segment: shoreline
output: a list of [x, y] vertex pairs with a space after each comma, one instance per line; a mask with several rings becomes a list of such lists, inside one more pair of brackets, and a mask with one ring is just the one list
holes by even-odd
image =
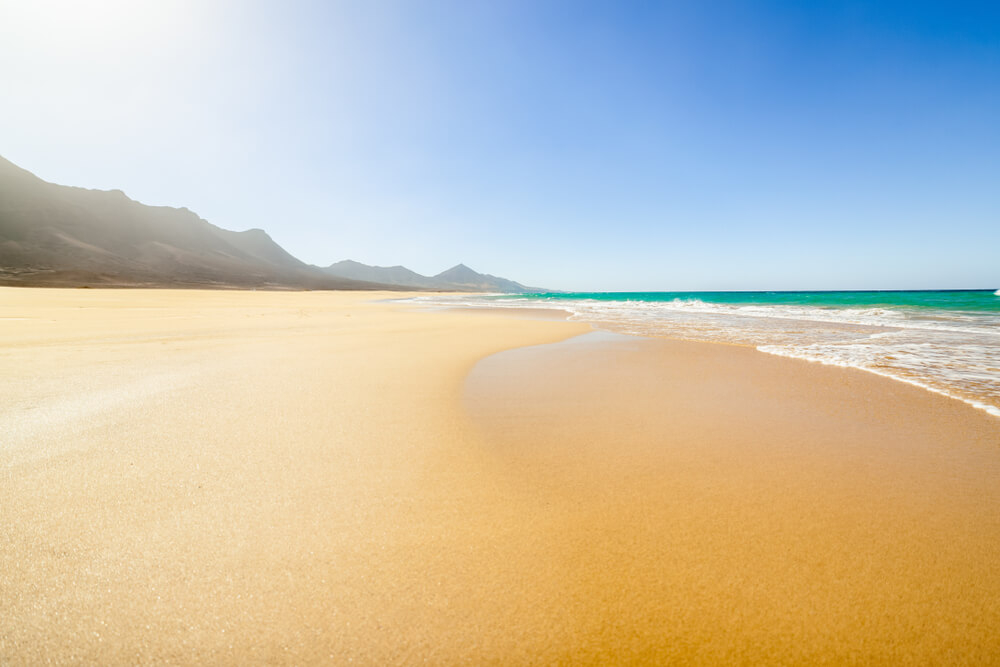
[[785, 358], [798, 360], [836, 368], [852, 369], [872, 374], [885, 379], [910, 385], [944, 398], [960, 402], [996, 418], [1000, 418], [1000, 407], [993, 406], [974, 399], [954, 395], [916, 380], [899, 377], [877, 369], [855, 366], [788, 354], [784, 354], [760, 349], [764, 345], [753, 348], [762, 353]]
[[[538, 308], [543, 312], [557, 311], [565, 314], [569, 321], [588, 323], [596, 330], [649, 339], [659, 339], [732, 346], [752, 349], [768, 355], [808, 362], [830, 367], [855, 369], [887, 379], [917, 387], [942, 397], [962, 402], [993, 417], [1000, 418], [1000, 407], [986, 403], [978, 399], [958, 395], [930, 385], [917, 379], [904, 377], [876, 368], [835, 361], [782, 351], [764, 349], [769, 347], [781, 348], [769, 343], [745, 343], [721, 340], [701, 339], [677, 335], [616, 331], [614, 327], [602, 326], [597, 322], [578, 315], [570, 310], [565, 310], [554, 306], [550, 308]], [[448, 308], [478, 312], [505, 311], [530, 312], [533, 308], [526, 306], [522, 307], [453, 305]], [[887, 324], [881, 327], [889, 332], [900, 332], [906, 329]], [[965, 290], [969, 291], [990, 291], [988, 290]]]
[[[5, 317], [0, 335], [0, 392], [10, 397], [0, 408], [0, 521], [10, 528], [0, 538], [0, 663], [179, 662], [474, 662], [813, 660], [897, 658], [983, 659], [1000, 654], [1000, 642], [983, 629], [1000, 621], [1000, 578], [991, 569], [1000, 535], [1000, 428], [991, 417], [910, 386], [846, 369], [826, 368], [738, 347], [629, 337], [609, 342], [581, 322], [446, 311], [376, 301], [398, 293], [0, 290]], [[487, 393], [469, 404], [469, 387], [491, 363], [502, 372], [479, 386]]]

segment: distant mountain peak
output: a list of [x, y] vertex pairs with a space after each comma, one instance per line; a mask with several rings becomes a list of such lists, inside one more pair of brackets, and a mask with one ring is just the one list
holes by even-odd
[[478, 291], [516, 293], [535, 290], [506, 279], [479, 273], [462, 263], [456, 265], [432, 277], [424, 276], [402, 266], [384, 267], [366, 265], [353, 260], [341, 260], [322, 270], [339, 277], [389, 284], [401, 287], [409, 287], [447, 291]]
[[361, 267], [366, 265], [351, 259], [345, 259], [332, 264], [326, 268], [343, 267]]
[[343, 278], [373, 282], [400, 287], [420, 289], [429, 289], [435, 287], [433, 279], [428, 278], [399, 265], [389, 267], [371, 266], [350, 259], [340, 261], [322, 269], [327, 274]]
[[464, 264], [460, 263], [436, 275], [435, 278], [443, 280], [462, 282], [474, 282], [484, 277], [483, 274], [480, 274]]

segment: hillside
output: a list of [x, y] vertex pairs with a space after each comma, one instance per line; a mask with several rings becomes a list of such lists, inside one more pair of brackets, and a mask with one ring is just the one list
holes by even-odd
[[0, 157], [0, 285], [227, 287], [289, 289], [363, 289], [376, 285], [329, 276], [298, 261], [259, 229], [238, 232], [217, 228], [187, 209], [144, 205], [131, 199], [119, 190], [101, 191], [51, 184]]
[[151, 206], [132, 200], [119, 190], [102, 191], [52, 184], [0, 157], [0, 285], [38, 286], [173, 287], [293, 289], [376, 289], [514, 292], [537, 291], [510, 280], [476, 272], [461, 264], [430, 278], [401, 266], [375, 267], [347, 260], [322, 268], [303, 263], [278, 245], [264, 230], [230, 231], [213, 225], [186, 208]]

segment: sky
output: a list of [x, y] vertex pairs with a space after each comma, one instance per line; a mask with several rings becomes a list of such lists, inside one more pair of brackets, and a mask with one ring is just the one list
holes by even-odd
[[1000, 288], [1000, 3], [704, 1], [390, 0], [255, 2], [251, 0], [0, 0], [0, 154], [49, 182], [123, 191], [141, 203], [186, 207], [225, 229], [263, 228], [295, 257], [322, 266], [347, 258], [434, 274], [458, 263], [533, 285], [573, 290]]

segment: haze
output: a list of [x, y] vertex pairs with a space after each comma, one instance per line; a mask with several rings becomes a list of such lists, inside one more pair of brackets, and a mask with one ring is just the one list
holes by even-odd
[[143, 203], [185, 206], [224, 229], [263, 228], [292, 255], [319, 266], [347, 258], [378, 265], [402, 264], [428, 275], [460, 262], [525, 283], [584, 290], [917, 288], [1000, 287], [1000, 186], [1000, 10], [996, 5], [907, 3], [756, 3], [412, 2], [0, 2], [0, 154], [51, 182], [123, 191]]

